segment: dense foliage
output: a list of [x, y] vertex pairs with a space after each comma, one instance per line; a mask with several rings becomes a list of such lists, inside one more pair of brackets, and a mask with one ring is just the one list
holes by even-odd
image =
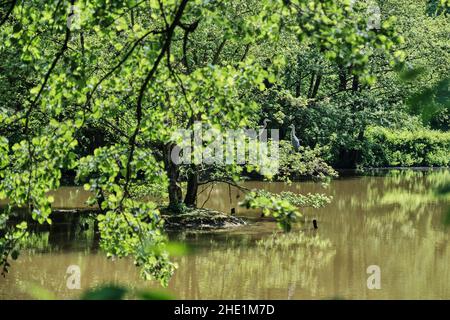
[[[364, 79], [359, 75], [354, 73], [355, 66], [350, 63], [344, 63], [338, 59], [327, 60], [329, 53], [315, 43], [305, 42], [289, 46], [285, 54], [287, 62], [276, 84], [262, 93], [260, 102], [263, 106], [264, 116], [272, 120], [272, 125], [287, 128], [290, 123], [294, 123], [301, 145], [313, 147], [327, 147], [324, 156], [334, 167], [349, 168], [364, 165], [372, 160], [365, 158], [365, 132], [368, 127], [377, 126], [393, 129], [407, 129], [411, 131], [432, 129], [444, 131], [448, 130], [449, 120], [449, 96], [448, 75], [450, 71], [450, 40], [448, 36], [450, 32], [450, 19], [438, 1], [428, 1], [390, 0], [388, 1], [356, 1], [356, 3], [364, 3], [379, 6], [382, 25], [386, 27], [390, 24], [396, 29], [396, 36], [392, 35], [388, 38], [401, 44], [396, 46], [386, 45], [384, 50], [374, 49], [371, 55], [366, 57], [373, 78]], [[392, 65], [386, 57], [386, 53], [401, 56], [403, 63]], [[430, 11], [430, 4], [437, 10]], [[389, 19], [395, 16], [395, 20]]]
[[364, 151], [365, 166], [372, 167], [397, 166], [436, 166], [438, 167], [450, 165], [450, 132], [443, 132], [423, 129], [415, 130], [395, 130], [379, 127], [369, 127], [365, 133], [366, 145]]

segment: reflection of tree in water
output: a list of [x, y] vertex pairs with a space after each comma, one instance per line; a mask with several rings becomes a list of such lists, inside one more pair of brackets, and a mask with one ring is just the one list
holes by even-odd
[[32, 220], [28, 221], [30, 234], [24, 245], [27, 250], [34, 252], [50, 252], [70, 250], [78, 250], [80, 249], [89, 251], [96, 249], [98, 240], [98, 234], [95, 230], [95, 226], [96, 220], [87, 214], [73, 213], [54, 215], [52, 225], [42, 225], [35, 223]]
[[334, 212], [344, 213], [341, 218], [335, 217], [331, 218], [339, 221], [341, 231], [350, 234], [363, 229], [369, 232], [375, 232], [380, 237], [387, 237], [401, 235], [411, 238], [415, 235], [418, 227], [431, 231], [441, 229], [441, 217], [444, 204], [435, 197], [435, 187], [440, 184], [450, 179], [450, 170], [391, 170], [375, 176], [368, 176], [352, 180], [341, 181], [332, 189], [333, 203], [324, 210], [328, 211], [323, 215], [323, 219], [327, 219]]
[[403, 297], [407, 296], [413, 299], [421, 298], [420, 293], [426, 288], [433, 285], [436, 298], [448, 295], [448, 289], [442, 283], [450, 282], [450, 272], [447, 267], [450, 254], [449, 235], [443, 228], [441, 221], [446, 204], [436, 198], [434, 190], [436, 186], [450, 179], [450, 172], [446, 170], [428, 170], [424, 171], [402, 170], [390, 171], [385, 178], [370, 177], [366, 178], [367, 187], [362, 192], [351, 197], [353, 209], [362, 216], [361, 232], [365, 235], [364, 249], [377, 253], [379, 262], [384, 267], [385, 283], [402, 283], [402, 285], [389, 287], [391, 297]]
[[236, 243], [233, 247], [228, 244], [225, 248], [220, 243], [212, 241], [209, 249], [195, 255], [183, 257], [179, 260], [180, 267], [171, 282], [170, 288], [181, 298], [202, 299], [206, 298], [215, 299], [258, 298], [274, 298], [274, 294], [279, 298], [288, 299], [288, 295], [301, 298], [301, 291], [305, 290], [310, 295], [315, 295], [321, 289], [317, 271], [329, 264], [335, 254], [335, 250], [331, 247], [330, 242], [322, 240], [316, 236], [308, 235], [303, 232], [293, 232], [288, 234], [279, 234], [262, 239], [252, 245]]
[[382, 184], [369, 182], [367, 188], [367, 208], [373, 210], [375, 214], [371, 214], [365, 218], [367, 226], [379, 232], [380, 236], [393, 236], [396, 232], [407, 237], [411, 237], [415, 236], [418, 226], [427, 232], [434, 234], [434, 233], [441, 234], [440, 225], [434, 223], [441, 218], [443, 206], [436, 198], [434, 189], [438, 185], [450, 179], [450, 172], [441, 170], [437, 171], [433, 170], [424, 171], [402, 170], [394, 170], [389, 172], [389, 175], [384, 179]]

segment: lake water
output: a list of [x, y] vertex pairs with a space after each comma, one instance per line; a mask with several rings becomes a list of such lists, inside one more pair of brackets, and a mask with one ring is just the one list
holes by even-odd
[[[343, 175], [325, 187], [315, 182], [300, 182], [287, 185], [282, 183], [248, 182], [243, 185], [249, 188], [261, 188], [274, 192], [286, 190], [303, 193], [318, 192], [333, 196], [332, 203], [321, 209], [303, 209], [304, 219], [297, 229], [289, 235], [276, 234], [277, 243], [272, 241], [277, 228], [274, 221], [259, 218], [259, 213], [238, 208], [237, 204], [244, 196], [236, 190], [220, 184], [215, 185], [208, 200], [209, 189], [200, 194], [198, 204], [229, 213], [231, 208], [237, 208], [237, 215], [249, 218], [249, 225], [232, 230], [212, 232], [171, 234], [170, 239], [187, 243], [193, 249], [189, 255], [174, 258], [179, 266], [167, 289], [174, 297], [182, 299], [328, 299], [332, 298], [355, 299], [450, 299], [450, 231], [443, 228], [442, 215], [449, 203], [434, 197], [433, 186], [450, 178], [450, 170], [389, 170], [367, 176]], [[42, 288], [63, 299], [79, 297], [82, 291], [106, 283], [125, 285], [133, 289], [158, 288], [158, 284], [141, 280], [130, 259], [110, 260], [98, 248], [98, 240], [89, 219], [75, 215], [56, 220], [51, 229], [41, 228], [33, 236], [28, 249], [23, 251], [18, 260], [12, 263], [11, 272], [0, 280], [0, 299], [30, 298], [35, 288]], [[72, 208], [82, 206], [89, 194], [78, 188], [62, 188], [56, 192], [55, 207]], [[69, 265], [78, 265], [81, 269], [81, 290], [69, 290], [66, 286], [66, 271]], [[372, 265], [379, 266], [381, 271], [381, 289], [370, 290], [367, 286], [367, 268]], [[319, 230], [312, 230], [312, 218], [318, 219]]]

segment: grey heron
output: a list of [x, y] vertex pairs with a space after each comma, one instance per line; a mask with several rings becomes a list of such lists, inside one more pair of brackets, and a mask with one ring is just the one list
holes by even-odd
[[[263, 122], [263, 127], [259, 129], [259, 132], [258, 137], [260, 141], [261, 139], [262, 138], [264, 134], [264, 130], [266, 129], [268, 122], [270, 122], [270, 120], [266, 118], [265, 118]], [[267, 138], [267, 133], [266, 136]]]
[[290, 126], [291, 130], [292, 128], [291, 133], [291, 143], [295, 151], [299, 151], [298, 150], [300, 147], [300, 142], [297, 136], [296, 137], [295, 126], [296, 125], [292, 124]]

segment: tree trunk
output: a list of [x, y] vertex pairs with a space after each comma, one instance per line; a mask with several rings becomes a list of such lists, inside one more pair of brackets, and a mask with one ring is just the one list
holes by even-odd
[[310, 83], [308, 91], [308, 93], [307, 97], [310, 98], [312, 97], [312, 93], [315, 82], [315, 78], [316, 74], [314, 71], [311, 75]]
[[317, 95], [319, 90], [322, 78], [322, 74], [320, 71], [317, 75], [315, 83], [312, 91], [311, 98], [316, 98]]
[[345, 91], [347, 87], [347, 75], [346, 71], [343, 66], [339, 66], [339, 84], [338, 89], [341, 93], [341, 91]]
[[300, 97], [301, 93], [301, 89], [302, 77], [302, 73], [300, 73], [295, 87], [296, 93], [296, 97]]
[[178, 166], [171, 160], [171, 153], [173, 148], [173, 144], [167, 144], [164, 148], [164, 163], [168, 178], [169, 182], [168, 188], [169, 198], [169, 209], [175, 212], [179, 211], [180, 207], [180, 204], [182, 200], [182, 190], [178, 184], [179, 170]]
[[184, 202], [186, 206], [193, 207], [197, 206], [196, 205], [197, 196], [198, 188], [198, 176], [197, 169], [194, 164], [193, 166], [192, 164], [191, 169], [191, 170], [188, 176], [187, 187], [186, 194]]
[[357, 92], [359, 89], [359, 77], [356, 75], [354, 75], [353, 78], [352, 86], [352, 90], [353, 92]]

